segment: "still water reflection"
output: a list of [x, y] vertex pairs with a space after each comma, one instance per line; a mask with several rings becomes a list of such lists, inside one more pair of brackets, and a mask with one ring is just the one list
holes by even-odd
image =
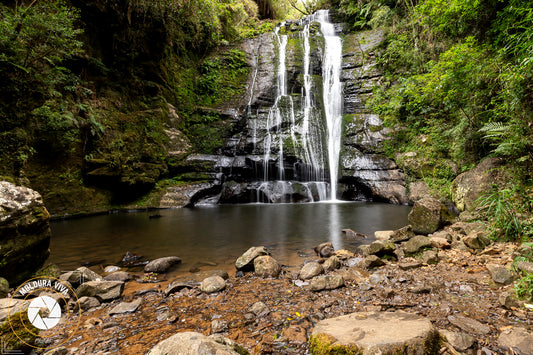
[[336, 249], [354, 250], [361, 242], [368, 243], [372, 240], [354, 240], [343, 235], [340, 229], [347, 228], [372, 236], [374, 231], [400, 228], [406, 224], [410, 207], [371, 203], [333, 203], [232, 205], [184, 209], [174, 209], [158, 211], [162, 218], [148, 219], [149, 213], [126, 213], [52, 222], [51, 261], [64, 269], [76, 268], [86, 261], [105, 260], [104, 265], [116, 263], [126, 251], [142, 255], [149, 259], [172, 255], [180, 256], [184, 261], [179, 268], [185, 271], [206, 262], [225, 269], [230, 269], [235, 259], [251, 246], [264, 245], [271, 250], [273, 257], [284, 264], [293, 266], [302, 262], [297, 253], [312, 256], [312, 248], [322, 242], [331, 241]]

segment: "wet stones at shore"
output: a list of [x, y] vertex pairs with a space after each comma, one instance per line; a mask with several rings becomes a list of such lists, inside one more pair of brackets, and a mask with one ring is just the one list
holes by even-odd
[[174, 256], [165, 257], [156, 259], [150, 262], [143, 268], [146, 273], [165, 273], [173, 266], [177, 264], [181, 263], [181, 258]]
[[170, 282], [164, 292], [165, 296], [178, 292], [184, 289], [191, 289], [200, 286], [202, 281], [212, 276], [218, 276], [225, 280], [226, 280], [230, 277], [227, 272], [223, 270], [218, 270], [209, 270], [196, 273], [191, 275], [183, 276], [177, 278]]
[[320, 263], [316, 262], [309, 262], [302, 266], [302, 267], [299, 272], [299, 278], [303, 280], [307, 280], [324, 273], [324, 269], [322, 265]]
[[120, 297], [123, 291], [124, 287], [124, 282], [116, 281], [91, 281], [81, 284], [76, 290], [76, 294], [78, 298], [85, 296], [91, 297], [95, 297], [101, 302], [106, 302]]
[[375, 240], [390, 240], [392, 235], [393, 235], [394, 231], [390, 230], [385, 230], [387, 231], [376, 231], [374, 232], [374, 236]]
[[203, 292], [208, 294], [218, 292], [223, 290], [226, 286], [225, 280], [222, 277], [218, 276], [212, 276], [203, 280], [201, 284], [200, 285], [200, 290]]
[[323, 258], [329, 258], [335, 251], [333, 245], [329, 242], [325, 242], [327, 243], [322, 243], [315, 247], [314, 250], [317, 254], [319, 256]]
[[281, 272], [281, 267], [275, 259], [268, 255], [264, 255], [258, 257], [254, 259], [254, 271], [257, 276], [264, 277], [277, 277]]
[[350, 229], [342, 229], [341, 231], [346, 237], [355, 238], [361, 238], [365, 239], [369, 237], [365, 235], [364, 234], [356, 232]]
[[324, 275], [322, 276], [317, 276], [311, 279], [310, 286], [311, 290], [313, 291], [332, 290], [344, 286], [344, 280], [342, 276], [338, 275]]
[[270, 255], [267, 249], [263, 246], [259, 246], [255, 247], [250, 248], [236, 260], [235, 265], [236, 269], [240, 271], [252, 271], [254, 268], [254, 259], [260, 256]]
[[401, 311], [394, 312], [359, 312], [320, 321], [314, 328], [310, 337], [309, 342], [311, 353], [320, 354], [332, 353], [335, 351], [339, 353], [360, 353], [364, 354], [387, 353], [404, 353], [405, 349], [409, 349], [409, 353], [416, 354], [438, 353], [440, 340], [439, 334], [430, 321], [423, 317]]
[[109, 265], [105, 267], [104, 270], [105, 273], [113, 273], [121, 270], [122, 269], [118, 266], [113, 265]]
[[246, 350], [230, 340], [216, 335], [206, 336], [200, 333], [194, 332], [182, 332], [174, 335], [160, 342], [151, 349], [147, 355], [189, 354], [208, 354], [227, 355], [250, 354]]

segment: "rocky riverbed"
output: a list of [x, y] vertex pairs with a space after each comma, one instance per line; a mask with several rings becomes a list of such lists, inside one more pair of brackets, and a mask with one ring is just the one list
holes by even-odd
[[[320, 321], [357, 312], [385, 313], [406, 312], [430, 321], [434, 329], [439, 331], [442, 339], [438, 344], [438, 353], [489, 354], [493, 353], [526, 354], [533, 352], [533, 313], [524, 302], [514, 299], [513, 282], [519, 275], [510, 268], [515, 257], [527, 251], [527, 247], [509, 243], [491, 243], [486, 240], [480, 224], [459, 222], [428, 236], [415, 236], [409, 227], [391, 232], [376, 232], [378, 240], [362, 251], [331, 250], [328, 245], [316, 249], [323, 257], [309, 255], [301, 259], [302, 268], [278, 267], [275, 256], [267, 257], [268, 251], [261, 247], [251, 249], [237, 261], [238, 268], [251, 271], [236, 271], [230, 275], [225, 272], [206, 268], [174, 280], [164, 280], [164, 274], [144, 273], [129, 274], [110, 268], [104, 275], [107, 281], [85, 269], [81, 269], [87, 282], [77, 288], [83, 310], [74, 325], [53, 336], [52, 331], [41, 332], [37, 343], [44, 347], [52, 347], [61, 343], [74, 332], [73, 336], [53, 353], [92, 354], [102, 353], [135, 354], [146, 353], [161, 341], [181, 332], [196, 332], [206, 335], [217, 334], [238, 344], [252, 354], [285, 353], [303, 354], [310, 351], [309, 338]], [[157, 263], [164, 270], [180, 261], [173, 257]], [[102, 287], [105, 282], [121, 285], [112, 290], [111, 284]], [[365, 318], [370, 313], [356, 313]], [[60, 276], [65, 280], [73, 274]], [[394, 336], [395, 330], [390, 328], [389, 333]], [[316, 354], [321, 348], [313, 348]]]

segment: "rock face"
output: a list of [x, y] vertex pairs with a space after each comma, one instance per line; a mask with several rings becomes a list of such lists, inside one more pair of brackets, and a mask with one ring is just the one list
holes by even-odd
[[480, 197], [482, 193], [490, 191], [493, 184], [503, 187], [509, 179], [506, 173], [500, 169], [503, 163], [499, 158], [486, 158], [478, 165], [473, 169], [457, 176], [453, 182], [451, 188], [452, 199], [459, 211], [469, 210], [475, 208], [475, 201]]
[[248, 352], [230, 340], [222, 337], [209, 336], [209, 337], [197, 332], [182, 332], [174, 335], [160, 342], [151, 349], [148, 353], [148, 355], [167, 355], [171, 354], [190, 355], [205, 354], [228, 355], [248, 354]]
[[41, 196], [35, 191], [25, 187], [16, 186], [8, 182], [0, 181], [0, 276], [8, 280], [10, 284], [15, 285], [29, 279], [36, 270], [41, 267], [49, 255], [50, 232], [49, 221], [49, 214], [44, 205]]
[[388, 354], [436, 354], [439, 350], [439, 334], [428, 319], [401, 311], [394, 312], [360, 312], [321, 321], [314, 328], [309, 341], [311, 353], [319, 354], [332, 353]]

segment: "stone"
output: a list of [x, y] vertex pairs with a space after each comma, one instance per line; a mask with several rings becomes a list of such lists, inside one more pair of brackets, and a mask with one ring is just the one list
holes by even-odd
[[374, 232], [374, 236], [375, 240], [390, 240], [392, 235], [393, 235], [394, 231], [390, 230], [385, 230], [387, 231], [376, 231]]
[[393, 242], [389, 241], [376, 240], [370, 244], [366, 252], [367, 255], [376, 255], [381, 257], [385, 255], [394, 255], [394, 250], [396, 249], [396, 245]]
[[439, 260], [437, 251], [431, 250], [426, 250], [422, 253], [421, 260], [422, 262], [426, 264], [434, 264], [438, 263]]
[[287, 328], [283, 328], [282, 333], [282, 337], [284, 340], [299, 344], [302, 344], [307, 342], [307, 338], [306, 329], [303, 327], [295, 325], [292, 325]]
[[84, 311], [100, 306], [100, 302], [96, 297], [92, 297], [85, 296], [78, 298], [77, 306], [80, 309]]
[[12, 315], [26, 310], [30, 304], [29, 300], [18, 299], [12, 298], [0, 298], [0, 323], [7, 319], [9, 315]]
[[255, 315], [257, 317], [258, 317], [262, 318], [267, 316], [270, 312], [269, 308], [262, 302], [256, 302], [250, 307], [249, 311]]
[[323, 266], [325, 272], [331, 271], [336, 269], [340, 268], [341, 264], [341, 262], [338, 257], [337, 257], [333, 255], [324, 261]]
[[357, 283], [361, 283], [367, 281], [369, 276], [370, 276], [369, 272], [360, 268], [353, 266], [355, 267], [349, 267], [348, 269], [344, 270], [340, 270], [339, 274], [342, 276], [345, 281], [354, 281]]
[[317, 254], [317, 255], [321, 257], [326, 258], [330, 257], [334, 252], [335, 251], [333, 246], [332, 243], [326, 242], [328, 243], [322, 243], [315, 247], [314, 250]]
[[479, 321], [460, 315], [448, 315], [448, 321], [452, 324], [461, 329], [469, 333], [480, 334], [484, 335], [490, 333], [490, 328], [488, 325], [480, 323]]
[[218, 292], [222, 290], [226, 287], [225, 281], [222, 277], [218, 276], [212, 276], [203, 280], [200, 286], [200, 290], [205, 293], [211, 293]]
[[451, 248], [451, 246], [450, 242], [446, 239], [441, 237], [435, 236], [431, 236], [430, 239], [431, 246], [435, 248], [443, 249], [447, 249]]
[[520, 302], [511, 294], [507, 292], [503, 292], [499, 295], [498, 299], [499, 303], [504, 307], [509, 309], [514, 307], [515, 308], [519, 308], [520, 306]]
[[116, 271], [104, 277], [104, 280], [109, 281], [120, 281], [124, 282], [128, 281], [132, 279], [131, 275], [127, 272], [125, 271]]
[[418, 201], [426, 197], [431, 197], [431, 191], [429, 187], [425, 181], [421, 180], [417, 180], [410, 183], [409, 186], [408, 199], [408, 203], [412, 205], [413, 204]]
[[402, 353], [417, 354], [436, 354], [439, 350], [439, 333], [427, 318], [401, 311], [393, 312], [359, 312], [320, 321], [315, 325], [309, 340], [309, 345], [311, 353], [327, 354], [332, 353], [389, 354]]
[[533, 262], [529, 262], [521, 261], [516, 263], [516, 267], [517, 269], [523, 271], [521, 272], [533, 274]]
[[116, 281], [91, 281], [81, 284], [76, 290], [76, 294], [78, 298], [85, 296], [91, 297], [95, 297], [101, 302], [106, 302], [120, 297], [123, 291], [124, 287], [124, 282]]
[[390, 240], [396, 243], [409, 240], [410, 239], [415, 236], [414, 232], [413, 231], [412, 226], [408, 225], [397, 230], [393, 231], [392, 235], [390, 236]]
[[344, 261], [352, 258], [356, 255], [354, 253], [344, 249], [342, 249], [334, 252], [333, 255], [337, 257], [338, 259]]
[[122, 269], [118, 266], [110, 265], [104, 268], [104, 272], [109, 273], [113, 273]]
[[416, 294], [428, 294], [432, 292], [432, 287], [427, 285], [421, 284], [423, 285], [417, 285], [410, 289], [410, 292]]
[[246, 350], [230, 340], [225, 338], [219, 338], [212, 335], [208, 337], [200, 333], [194, 332], [180, 332], [156, 344], [146, 355], [167, 355], [171, 354], [190, 355], [205, 354], [228, 355], [249, 354]]
[[317, 276], [311, 279], [310, 286], [312, 291], [330, 290], [338, 288], [344, 286], [344, 280], [342, 276], [338, 275], [326, 275], [324, 276]]
[[185, 288], [190, 289], [194, 288], [195, 287], [200, 286], [201, 283], [197, 281], [183, 278], [179, 278], [174, 280], [167, 286], [167, 287], [164, 292], [165, 296], [169, 297], [169, 295], [177, 292], [180, 291]]
[[219, 319], [216, 319], [211, 322], [211, 332], [212, 334], [225, 332], [226, 331], [228, 330], [228, 326], [227, 322], [224, 321]]
[[69, 350], [66, 347], [60, 346], [45, 352], [44, 355], [65, 355], [69, 354]]
[[9, 282], [4, 278], [0, 277], [0, 298], [4, 298], [7, 297], [8, 294], [10, 289]]
[[136, 311], [142, 303], [143, 302], [142, 297], [131, 302], [122, 302], [120, 303], [112, 309], [109, 313], [109, 315], [132, 313]]
[[505, 267], [501, 265], [495, 264], [487, 264], [486, 267], [490, 274], [493, 281], [500, 284], [510, 284], [513, 280], [513, 274]]
[[444, 337], [449, 344], [452, 345], [455, 350], [461, 351], [465, 351], [470, 348], [474, 344], [475, 338], [468, 334], [443, 330], [439, 331]]
[[491, 241], [486, 237], [484, 232], [477, 232], [470, 234], [463, 238], [462, 241], [466, 246], [470, 248], [475, 250], [479, 250], [483, 249], [489, 245], [490, 245]]
[[413, 207], [408, 216], [408, 223], [412, 226], [414, 233], [426, 235], [437, 231], [439, 227], [443, 226], [449, 219], [447, 216], [449, 213], [446, 207], [437, 199], [429, 197], [426, 197], [414, 203]]
[[430, 247], [431, 245], [430, 239], [424, 236], [415, 236], [403, 244], [402, 243], [402, 248], [406, 254], [407, 255], [414, 254], [416, 253], [423, 248]]
[[49, 220], [50, 216], [39, 193], [26, 187], [20, 186], [4, 181], [0, 181], [0, 251], [0, 274], [12, 285], [19, 284], [31, 278], [34, 272], [38, 270], [49, 256], [50, 232]]
[[523, 328], [511, 328], [503, 331], [500, 335], [498, 339], [498, 345], [506, 350], [513, 350], [509, 353], [520, 354], [533, 354], [533, 334], [529, 331]]
[[500, 188], [506, 187], [508, 181], [512, 181], [509, 176], [502, 167], [505, 162], [498, 158], [486, 158], [474, 168], [457, 176], [452, 183], [450, 190], [453, 201], [459, 211], [470, 210], [476, 208], [476, 200], [484, 193], [492, 190], [494, 183]]
[[102, 276], [93, 271], [86, 267], [80, 267], [75, 270], [68, 272], [59, 276], [60, 280], [68, 282], [74, 287], [76, 287], [86, 282], [91, 281], [101, 281], [103, 280]]
[[256, 257], [266, 255], [270, 255], [267, 249], [263, 246], [256, 247], [251, 247], [235, 261], [235, 266], [237, 270], [248, 271], [253, 271], [253, 262]]
[[350, 229], [342, 229], [341, 231], [346, 237], [355, 238], [363, 238], [365, 239], [369, 237], [361, 233], [356, 232]]
[[275, 259], [268, 255], [264, 255], [258, 257], [254, 259], [254, 270], [256, 275], [262, 277], [277, 277], [281, 272], [281, 267]]
[[368, 269], [370, 268], [382, 266], [386, 264], [382, 259], [375, 255], [370, 255], [366, 257], [359, 263], [358, 263], [357, 267], [364, 269]]
[[156, 259], [148, 263], [144, 268], [144, 272], [149, 273], [166, 273], [170, 268], [176, 264], [181, 263], [181, 258], [174, 256], [165, 257]]
[[417, 261], [411, 261], [409, 262], [402, 262], [398, 264], [399, 268], [403, 270], [408, 270], [418, 268], [422, 266], [422, 263], [421, 263]]
[[317, 262], [309, 262], [302, 266], [302, 267], [299, 273], [299, 278], [303, 280], [311, 279], [312, 278], [320, 274], [324, 273], [324, 269], [322, 265]]

